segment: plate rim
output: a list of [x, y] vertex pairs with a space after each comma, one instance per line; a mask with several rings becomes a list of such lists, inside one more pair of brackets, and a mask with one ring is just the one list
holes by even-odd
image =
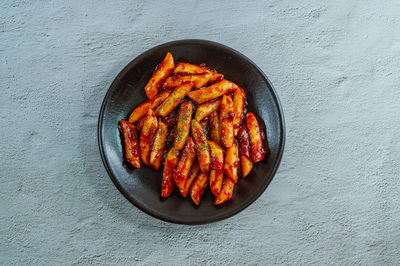
[[[105, 95], [100, 108], [97, 127], [97, 138], [99, 150], [103, 164], [110, 178], [121, 194], [133, 205], [145, 213], [153, 217], [163, 221], [177, 224], [192, 225], [197, 225], [211, 223], [223, 220], [233, 216], [244, 210], [258, 199], [265, 191], [272, 181], [280, 165], [283, 156], [286, 138], [286, 125], [282, 106], [274, 86], [266, 75], [253, 61], [243, 54], [232, 48], [223, 44], [209, 40], [199, 39], [183, 39], [179, 40], [171, 41], [157, 45], [141, 53], [132, 60], [119, 72], [110, 85]], [[219, 217], [206, 218], [198, 221], [183, 221], [169, 216], [156, 213], [144, 206], [126, 192], [121, 185], [112, 171], [105, 154], [103, 140], [102, 128], [105, 105], [110, 96], [111, 90], [122, 78], [131, 67], [133, 65], [143, 57], [152, 51], [160, 48], [177, 44], [182, 45], [182, 44], [209, 45], [229, 50], [231, 52], [245, 59], [255, 67], [260, 72], [262, 77], [269, 85], [269, 89], [271, 92], [278, 109], [278, 116], [282, 120], [279, 126], [281, 131], [280, 140], [280, 144], [278, 147], [278, 156], [272, 168], [270, 180], [264, 184], [264, 188], [257, 193], [250, 197], [248, 202], [232, 212], [220, 215]]]

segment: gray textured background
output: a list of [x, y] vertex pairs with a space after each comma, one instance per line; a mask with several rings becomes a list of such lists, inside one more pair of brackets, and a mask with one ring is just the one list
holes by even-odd
[[[274, 264], [400, 264], [400, 143], [400, 1], [254, 1], [240, 4], [227, 1], [142, 2], [112, 1], [0, 1], [0, 123], [0, 264], [76, 264], [99, 263], [134, 264]], [[181, 226], [158, 221], [135, 208], [117, 191], [104, 170], [98, 152], [96, 136], [97, 117], [101, 102], [113, 78], [129, 61], [147, 49], [164, 42], [184, 38], [210, 39], [231, 46], [254, 60], [267, 74], [275, 86], [283, 105], [287, 124], [287, 143], [281, 167], [267, 191], [251, 206], [232, 218], [213, 224], [198, 226]]]

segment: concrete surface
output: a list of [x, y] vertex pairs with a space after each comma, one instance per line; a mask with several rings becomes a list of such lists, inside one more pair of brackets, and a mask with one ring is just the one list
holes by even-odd
[[[254, 1], [241, 3], [233, 1], [136, 1], [18, 1], [0, 2], [0, 123], [0, 264], [62, 265], [77, 264], [252, 264], [316, 264], [338, 264], [389, 265], [400, 264], [400, 86], [400, 4], [399, 0], [379, 1]], [[250, 57], [266, 72], [275, 86], [284, 107], [287, 125], [287, 144], [281, 167], [267, 191], [249, 208], [232, 218], [213, 224], [198, 226], [183, 226], [158, 221], [135, 208], [117, 191], [103, 168], [98, 151], [96, 137], [97, 116], [103, 97], [116, 74], [133, 58], [152, 46], [168, 41], [185, 38], [209, 39], [229, 45]]]

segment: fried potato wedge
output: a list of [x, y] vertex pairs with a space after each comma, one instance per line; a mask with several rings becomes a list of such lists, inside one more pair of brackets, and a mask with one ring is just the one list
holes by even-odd
[[199, 104], [201, 104], [213, 99], [217, 98], [223, 95], [231, 92], [237, 88], [239, 87], [234, 83], [230, 81], [226, 80], [223, 80], [203, 89], [199, 89], [194, 91], [189, 92], [188, 95], [191, 99]]
[[137, 138], [136, 126], [131, 124], [125, 120], [121, 120], [119, 123], [121, 132], [122, 132], [124, 142], [125, 152], [125, 160], [129, 163], [135, 168], [140, 168], [141, 166], [140, 158], [139, 153], [138, 136]]
[[151, 167], [156, 170], [159, 170], [164, 151], [164, 149], [168, 133], [167, 127], [162, 121], [158, 122], [158, 128], [154, 138], [153, 143], [151, 146], [150, 158], [149, 162]]
[[146, 85], [145, 88], [145, 92], [147, 96], [149, 99], [153, 99], [158, 93], [159, 89], [170, 74], [174, 69], [175, 65], [174, 64], [174, 60], [172, 55], [169, 51], [164, 59], [153, 74], [149, 81]]
[[169, 90], [165, 90], [158, 94], [153, 98], [138, 106], [134, 109], [129, 118], [129, 122], [132, 123], [139, 121], [142, 117], [144, 117], [149, 109], [153, 110], [160, 104], [172, 93], [172, 89], [167, 89]]
[[219, 110], [221, 99], [217, 99], [212, 101], [211, 101], [198, 106], [196, 111], [195, 118], [198, 121], [200, 121], [207, 117], [212, 113]]
[[206, 73], [210, 73], [209, 82], [213, 82], [221, 80], [224, 78], [224, 75], [223, 75], [199, 66], [190, 64], [188, 63], [178, 63], [175, 68], [173, 73], [176, 74], [191, 74]]
[[183, 190], [180, 190], [180, 194], [185, 198], [186, 198], [189, 192], [191, 185], [199, 173], [200, 169], [199, 166], [198, 161], [195, 161], [192, 166], [191, 168], [188, 176]]
[[192, 138], [188, 137], [180, 159], [176, 167], [174, 175], [174, 179], [180, 191], [183, 190], [190, 170], [193, 163], [196, 157], [196, 152], [195, 143], [194, 143]]
[[199, 205], [200, 201], [208, 182], [208, 173], [204, 173], [200, 172], [193, 183], [190, 189], [190, 194], [193, 201], [196, 205]]
[[211, 140], [215, 141], [217, 144], [221, 144], [221, 135], [220, 118], [218, 112], [214, 112], [210, 114], [209, 121], [210, 134]]
[[139, 141], [140, 151], [140, 156], [144, 164], [150, 166], [150, 160], [149, 162], [151, 144], [153, 137], [155, 134], [158, 126], [158, 122], [156, 117], [151, 109], [149, 109], [147, 114], [146, 115], [141, 132]]
[[211, 192], [217, 197], [220, 193], [221, 187], [224, 175], [223, 169], [224, 165], [224, 156], [222, 148], [215, 142], [209, 140], [208, 143], [210, 149], [211, 163], [209, 178]]
[[225, 175], [231, 179], [235, 184], [238, 180], [238, 174], [239, 158], [239, 154], [238, 149], [236, 143], [234, 143], [231, 147], [227, 148], [225, 156], [224, 171]]
[[249, 133], [250, 144], [251, 152], [251, 158], [254, 163], [259, 162], [265, 157], [266, 151], [263, 146], [263, 142], [262, 133], [257, 120], [254, 114], [250, 112], [249, 111], [246, 115], [246, 126]]
[[200, 74], [179, 75], [177, 75], [171, 76], [167, 78], [163, 86], [163, 88], [173, 88], [179, 86], [185, 82], [189, 82], [193, 84], [193, 88], [200, 88], [205, 86], [208, 82], [211, 75], [208, 73], [202, 73]]
[[232, 198], [234, 186], [235, 184], [231, 179], [226, 177], [224, 180], [221, 190], [220, 194], [215, 198], [214, 203], [215, 205], [219, 205], [222, 204]]
[[252, 170], [253, 164], [253, 163], [250, 156], [250, 144], [249, 135], [247, 129], [245, 125], [242, 125], [239, 130], [237, 136], [238, 141], [239, 145], [239, 153], [241, 165], [242, 177], [246, 177], [250, 172]]
[[171, 113], [175, 108], [192, 88], [192, 84], [190, 82], [186, 82], [174, 89], [172, 93], [166, 99], [155, 111], [156, 115], [164, 117]]
[[238, 87], [234, 92], [233, 99], [233, 110], [235, 114], [233, 121], [233, 125], [234, 135], [236, 136], [239, 130], [241, 122], [243, 111], [245, 105], [246, 99], [245, 93], [242, 88]]
[[224, 146], [228, 148], [231, 147], [234, 141], [233, 124], [234, 114], [235, 116], [233, 109], [233, 104], [232, 100], [230, 96], [224, 95], [221, 102], [220, 116], [221, 130], [221, 141]]
[[183, 148], [186, 142], [186, 140], [190, 132], [190, 126], [192, 114], [193, 106], [191, 102], [192, 101], [188, 101], [183, 103], [182, 104], [179, 111], [177, 126], [176, 131], [176, 135], [174, 143], [174, 147], [178, 150], [184, 149]]
[[178, 151], [173, 147], [172, 147], [167, 154], [164, 165], [163, 174], [161, 185], [161, 196], [164, 197], [168, 197], [172, 192], [174, 188], [175, 184], [174, 178], [173, 177], [174, 171], [179, 159], [179, 151]]
[[202, 173], [206, 173], [209, 171], [210, 163], [210, 154], [206, 135], [202, 127], [199, 122], [193, 119], [191, 123], [191, 134], [193, 138], [196, 145], [197, 155], [200, 167], [200, 169]]

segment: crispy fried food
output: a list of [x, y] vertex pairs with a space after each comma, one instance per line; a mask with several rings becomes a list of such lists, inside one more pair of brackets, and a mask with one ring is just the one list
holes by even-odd
[[174, 147], [178, 150], [184, 149], [183, 148], [190, 131], [190, 125], [192, 114], [193, 104], [190, 101], [182, 103], [179, 112], [177, 126], [176, 131], [176, 135], [174, 143]]
[[263, 140], [261, 130], [259, 126], [258, 122], [254, 114], [250, 112], [249, 111], [246, 115], [246, 126], [248, 130], [249, 134], [251, 153], [251, 158], [254, 163], [261, 161], [265, 156], [266, 152], [263, 146]]
[[147, 96], [149, 99], [153, 99], [157, 94], [159, 90], [159, 89], [163, 84], [165, 80], [170, 74], [174, 69], [174, 62], [172, 54], [169, 51], [164, 59], [153, 74], [149, 81], [146, 85], [145, 88], [145, 92]]
[[155, 111], [156, 115], [164, 117], [171, 113], [175, 108], [192, 88], [192, 84], [190, 82], [186, 82], [174, 89], [172, 93], [166, 99]]
[[138, 139], [135, 125], [133, 125], [128, 122], [122, 119], [119, 123], [121, 131], [122, 131], [124, 141], [125, 153], [125, 160], [129, 163], [134, 167], [136, 168], [140, 168], [141, 166], [139, 151]]
[[223, 80], [203, 89], [199, 89], [194, 91], [189, 92], [188, 95], [191, 99], [199, 104], [201, 104], [208, 101], [219, 97], [223, 95], [231, 92], [237, 88], [239, 87], [234, 83], [230, 81], [226, 80]]

